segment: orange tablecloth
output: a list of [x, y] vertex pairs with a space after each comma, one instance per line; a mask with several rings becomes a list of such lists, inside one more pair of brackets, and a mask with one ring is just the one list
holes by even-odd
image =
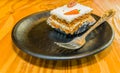
[[75, 60], [61, 61], [52, 61], [40, 59], [33, 57], [25, 53], [17, 48], [12, 41], [11, 36], [11, 32], [16, 22], [17, 22], [22, 18], [33, 13], [46, 10], [52, 9], [60, 6], [65, 4], [70, 0], [1, 0], [0, 3], [0, 73], [120, 73], [120, 0], [78, 0], [79, 3], [92, 7], [94, 9], [93, 13], [99, 15], [99, 16], [102, 15], [103, 11], [107, 10], [112, 8], [116, 10], [116, 15], [109, 20], [108, 21], [111, 25], [113, 28], [115, 32], [115, 37], [112, 44], [107, 48], [103, 51], [95, 55], [85, 58]]

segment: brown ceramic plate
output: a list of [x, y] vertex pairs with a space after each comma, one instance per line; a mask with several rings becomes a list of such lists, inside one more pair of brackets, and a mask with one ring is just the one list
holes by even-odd
[[[105, 22], [100, 26], [88, 35], [86, 39], [87, 41], [87, 43], [81, 48], [77, 50], [68, 50], [64, 48], [62, 48], [53, 43], [56, 42], [67, 42], [76, 37], [74, 36], [65, 35], [61, 34], [53, 29], [46, 23], [46, 19], [50, 16], [49, 11], [43, 11], [45, 12], [41, 12], [35, 13], [26, 17], [22, 19], [17, 23], [13, 29], [12, 33], [12, 37], [13, 41], [16, 45], [19, 48], [23, 51], [31, 55], [39, 58], [55, 60], [61, 60], [76, 59], [85, 57], [91, 55], [95, 54], [103, 50], [110, 45], [113, 39], [114, 35], [113, 30], [109, 24], [110, 23]], [[92, 15], [97, 21], [100, 17], [98, 16], [93, 14]], [[78, 36], [80, 36], [79, 34]]]

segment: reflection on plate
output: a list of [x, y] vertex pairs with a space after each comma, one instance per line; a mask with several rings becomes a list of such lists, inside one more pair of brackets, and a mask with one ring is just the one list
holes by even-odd
[[[77, 50], [68, 50], [60, 47], [53, 43], [56, 42], [67, 42], [71, 40], [76, 37], [71, 37], [61, 34], [53, 29], [46, 23], [46, 19], [50, 16], [49, 11], [43, 11], [45, 12], [41, 12], [35, 13], [31, 15], [26, 17], [19, 21], [13, 29], [12, 34], [12, 38], [14, 42], [20, 49], [29, 54], [36, 57], [40, 58], [56, 60], [60, 60], [75, 59], [82, 58], [91, 55], [95, 54], [103, 50], [110, 45], [113, 39], [114, 35], [113, 31], [110, 25], [106, 22], [102, 23], [104, 24], [100, 26], [88, 35], [86, 39], [87, 41], [87, 43], [81, 48]], [[99, 16], [93, 14], [92, 16], [97, 20], [99, 19]]]

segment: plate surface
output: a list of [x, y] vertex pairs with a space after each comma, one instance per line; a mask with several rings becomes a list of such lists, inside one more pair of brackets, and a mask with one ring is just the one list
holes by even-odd
[[[105, 22], [100, 26], [88, 35], [86, 39], [87, 41], [87, 43], [81, 48], [77, 50], [68, 50], [60, 47], [53, 43], [56, 42], [67, 42], [76, 37], [74, 36], [65, 35], [61, 34], [53, 29], [46, 23], [46, 19], [50, 16], [49, 11], [43, 11], [45, 12], [41, 12], [35, 13], [26, 17], [22, 19], [17, 23], [13, 29], [12, 33], [12, 37], [13, 41], [16, 45], [18, 48], [27, 53], [33, 56], [40, 58], [55, 60], [61, 60], [76, 59], [85, 57], [91, 55], [95, 54], [103, 50], [111, 44], [114, 36], [113, 30], [110, 25], [106, 22]], [[97, 21], [100, 17], [98, 16], [93, 14], [92, 15]], [[79, 34], [78, 36], [80, 36]]]

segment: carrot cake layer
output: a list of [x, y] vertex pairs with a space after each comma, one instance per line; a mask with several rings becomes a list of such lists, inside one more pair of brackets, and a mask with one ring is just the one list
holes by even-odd
[[[57, 21], [58, 20], [55, 20], [50, 17], [48, 20], [48, 24], [53, 28], [60, 29], [60, 30], [65, 32], [67, 34], [72, 34], [77, 31], [80, 27], [84, 25], [85, 22], [87, 22], [91, 24], [95, 23], [95, 19], [91, 16], [88, 17], [82, 20], [79, 20], [79, 22], [75, 22], [77, 23], [71, 25], [71, 24], [62, 23]], [[68, 26], [69, 25], [71, 26]]]

